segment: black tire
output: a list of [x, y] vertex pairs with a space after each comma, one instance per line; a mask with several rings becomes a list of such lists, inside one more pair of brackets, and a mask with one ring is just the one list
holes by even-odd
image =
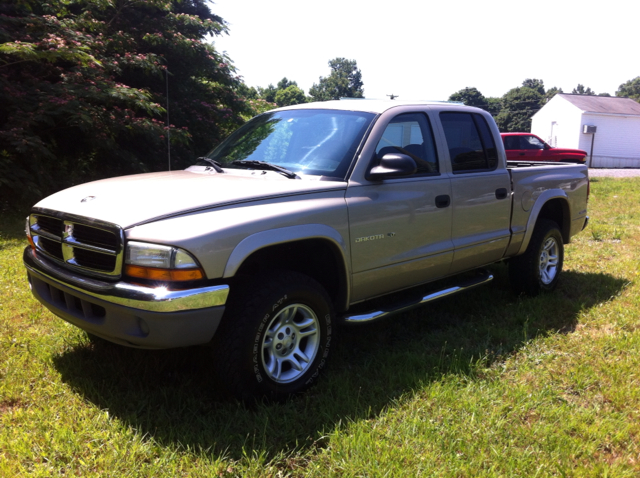
[[555, 222], [547, 219], [539, 219], [536, 225], [529, 244], [525, 253], [512, 259], [509, 264], [509, 274], [511, 286], [515, 293], [519, 294], [523, 293], [530, 296], [535, 296], [542, 292], [548, 292], [555, 289], [562, 270], [564, 253], [562, 236], [558, 226]]
[[222, 323], [214, 338], [212, 345], [217, 374], [221, 387], [233, 396], [243, 401], [264, 397], [275, 400], [282, 400], [303, 391], [316, 382], [321, 371], [325, 368], [329, 354], [333, 346], [334, 312], [330, 298], [321, 285], [308, 276], [290, 271], [275, 271], [235, 286], [238, 292], [231, 297]]

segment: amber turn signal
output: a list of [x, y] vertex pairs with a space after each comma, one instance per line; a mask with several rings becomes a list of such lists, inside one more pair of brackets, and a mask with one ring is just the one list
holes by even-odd
[[30, 223], [30, 219], [28, 215], [26, 219], [25, 233], [27, 237], [29, 243], [31, 247], [34, 252], [36, 251], [36, 246], [33, 239], [31, 235]]
[[164, 281], [189, 281], [203, 279], [204, 275], [201, 269], [197, 268], [185, 269], [171, 269], [151, 268], [132, 265], [125, 265], [125, 274], [131, 277], [153, 280]]

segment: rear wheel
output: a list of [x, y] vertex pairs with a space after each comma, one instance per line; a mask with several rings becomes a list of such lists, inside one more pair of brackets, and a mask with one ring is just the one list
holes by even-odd
[[276, 271], [239, 285], [240, 291], [231, 299], [223, 322], [214, 339], [214, 353], [219, 380], [224, 388], [238, 399], [245, 400], [255, 397], [266, 397], [279, 400], [302, 391], [314, 383], [326, 365], [332, 343], [334, 314], [330, 298], [320, 284], [310, 277], [291, 271]]
[[540, 219], [536, 225], [528, 247], [525, 253], [512, 259], [509, 265], [509, 275], [512, 288], [517, 293], [524, 293], [532, 296], [555, 289], [562, 269], [564, 252], [562, 236], [558, 226], [555, 222], [547, 219]]

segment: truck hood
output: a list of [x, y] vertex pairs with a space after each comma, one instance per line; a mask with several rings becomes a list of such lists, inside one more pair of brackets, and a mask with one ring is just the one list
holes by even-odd
[[551, 147], [551, 149], [554, 153], [563, 154], [572, 154], [586, 156], [589, 154], [585, 151], [577, 149]]
[[318, 181], [316, 176], [312, 179], [288, 179], [277, 173], [270, 172], [239, 170], [223, 174], [193, 170], [151, 173], [119, 177], [82, 184], [56, 193], [37, 203], [35, 207], [48, 209], [101, 220], [116, 224], [124, 228], [158, 219], [209, 208], [254, 200], [346, 188], [346, 183], [338, 181]]

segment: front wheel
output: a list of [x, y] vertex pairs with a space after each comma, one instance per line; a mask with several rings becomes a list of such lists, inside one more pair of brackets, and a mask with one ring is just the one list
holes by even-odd
[[310, 277], [291, 271], [276, 271], [240, 285], [241, 289], [230, 301], [228, 310], [213, 343], [218, 377], [223, 387], [238, 399], [245, 400], [255, 397], [264, 397], [279, 400], [302, 391], [314, 383], [325, 366], [332, 346], [334, 314], [331, 301], [323, 287]]
[[545, 219], [540, 219], [536, 225], [527, 249], [525, 253], [512, 259], [509, 264], [509, 275], [512, 288], [517, 293], [524, 293], [531, 296], [535, 296], [542, 292], [552, 291], [556, 287], [562, 269], [564, 252], [562, 236], [558, 226], [555, 222]]

